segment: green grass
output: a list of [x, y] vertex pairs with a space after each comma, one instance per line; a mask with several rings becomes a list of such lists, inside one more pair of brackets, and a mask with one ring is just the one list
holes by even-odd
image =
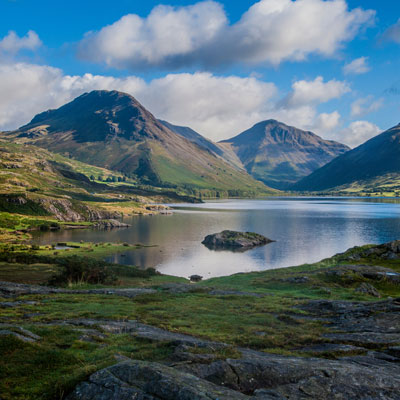
[[103, 368], [116, 362], [115, 355], [121, 355], [138, 359], [159, 361], [164, 359], [171, 353], [171, 347], [164, 343], [160, 344], [134, 338], [128, 335], [106, 335], [106, 338], [92, 343], [79, 341], [80, 333], [67, 327], [42, 327], [32, 329], [44, 339], [38, 344], [23, 343], [12, 337], [3, 337], [0, 341], [0, 392], [3, 400], [50, 399], [61, 399], [81, 381], [97, 370]]
[[[289, 268], [241, 274], [210, 279], [194, 285], [195, 291], [187, 293], [172, 293], [161, 289], [163, 283], [188, 281], [179, 278], [157, 275], [145, 277], [137, 275], [137, 270], [127, 266], [113, 266], [119, 278], [118, 287], [152, 287], [158, 289], [156, 293], [138, 296], [132, 299], [113, 295], [104, 295], [60, 293], [48, 295], [21, 295], [18, 300], [34, 300], [36, 304], [22, 304], [16, 307], [1, 309], [0, 321], [22, 325], [43, 337], [42, 341], [35, 344], [23, 344], [11, 338], [2, 338], [0, 342], [0, 390], [4, 399], [59, 399], [79, 381], [85, 378], [92, 372], [115, 362], [114, 354], [121, 354], [135, 359], [166, 360], [172, 351], [169, 345], [151, 343], [126, 335], [107, 334], [105, 338], [90, 343], [79, 341], [80, 334], [70, 328], [45, 325], [50, 322], [81, 318], [106, 319], [118, 321], [135, 320], [175, 332], [183, 333], [226, 343], [231, 346], [215, 356], [222, 358], [239, 356], [234, 347], [241, 346], [284, 355], [309, 356], [313, 353], [301, 353], [295, 349], [326, 341], [321, 335], [330, 330], [320, 322], [306, 317], [307, 313], [296, 307], [312, 299], [355, 300], [376, 301], [376, 298], [354, 291], [363, 282], [370, 282], [381, 292], [382, 298], [400, 296], [399, 286], [386, 281], [371, 281], [351, 272], [340, 276], [333, 276], [326, 273], [331, 267], [354, 262], [348, 258], [361, 253], [370, 246], [364, 246], [316, 263]], [[0, 280], [14, 275], [17, 281], [27, 274], [32, 280], [37, 280], [54, 266], [39, 264], [27, 265], [0, 263]], [[400, 271], [400, 261], [366, 258], [359, 260], [358, 264], [381, 265]], [[208, 295], [209, 288], [258, 293], [260, 297], [245, 295]], [[78, 244], [81, 248], [71, 250], [75, 255], [92, 254], [86, 250], [93, 244]], [[342, 354], [327, 351], [322, 357], [335, 358]], [[103, 287], [92, 285], [74, 285], [71, 289]], [[294, 283], [288, 279], [308, 277], [303, 283]], [[39, 253], [51, 255], [51, 250], [43, 249]]]

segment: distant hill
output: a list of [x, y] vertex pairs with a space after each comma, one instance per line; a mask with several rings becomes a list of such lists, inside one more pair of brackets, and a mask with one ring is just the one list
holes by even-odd
[[231, 139], [225, 140], [219, 143], [225, 146], [229, 145], [237, 155], [249, 173], [255, 178], [262, 181], [268, 186], [279, 189], [286, 189], [295, 182], [327, 163], [337, 156], [349, 151], [349, 147], [334, 141], [325, 140], [313, 133], [292, 127], [275, 120], [267, 120], [259, 123]]
[[363, 187], [377, 184], [381, 185], [385, 180], [389, 174], [400, 174], [400, 124], [378, 135], [361, 145], [345, 154], [335, 159], [328, 164], [314, 172], [293, 186], [293, 190], [320, 191], [330, 189], [345, 185], [354, 185], [357, 181], [357, 185]]
[[189, 127], [180, 126], [174, 125], [166, 121], [158, 120], [168, 128], [174, 132], [184, 137], [192, 142], [209, 151], [215, 155], [222, 158], [236, 168], [240, 170], [245, 170], [245, 168], [240, 160], [230, 146], [225, 146], [221, 143], [216, 143], [204, 137]]
[[198, 143], [175, 132], [159, 121], [135, 99], [130, 95], [116, 91], [94, 91], [82, 95], [58, 109], [46, 111], [34, 117], [31, 122], [15, 131], [4, 135], [9, 139], [24, 143], [33, 144], [69, 156], [87, 163], [123, 173], [139, 179], [140, 182], [156, 186], [184, 188], [196, 191], [211, 191], [210, 195], [220, 192], [231, 195], [244, 195], [259, 192], [268, 193], [272, 192], [261, 183], [251, 178], [246, 172], [234, 167], [217, 155], [218, 149], [211, 150], [204, 143]]

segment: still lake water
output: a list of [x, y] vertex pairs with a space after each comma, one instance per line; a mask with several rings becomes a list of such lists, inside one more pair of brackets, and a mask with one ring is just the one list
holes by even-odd
[[[174, 204], [174, 215], [141, 216], [124, 219], [132, 227], [109, 230], [88, 229], [41, 233], [35, 236], [35, 243], [47, 244], [59, 241], [126, 242], [157, 246], [128, 252], [109, 257], [107, 261], [143, 267], [153, 267], [165, 274], [187, 277], [193, 274], [200, 274], [205, 278], [226, 275], [241, 272], [256, 271], [315, 262], [357, 245], [372, 243], [382, 243], [400, 238], [400, 207], [399, 200], [391, 199], [329, 198], [272, 198], [260, 200], [231, 200], [209, 201], [203, 204]], [[207, 234], [218, 232], [226, 229], [256, 232], [264, 235], [277, 242], [242, 253], [209, 250], [200, 243]]]

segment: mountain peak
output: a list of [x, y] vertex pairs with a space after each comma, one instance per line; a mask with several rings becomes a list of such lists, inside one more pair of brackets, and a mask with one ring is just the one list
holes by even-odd
[[349, 150], [348, 146], [332, 141], [326, 140], [311, 132], [292, 127], [273, 119], [269, 119], [258, 123], [235, 137], [224, 142], [231, 146], [249, 173], [269, 186], [280, 189], [285, 189], [293, 183], [331, 160], [335, 157]]
[[86, 142], [105, 141], [114, 139], [118, 137], [130, 140], [135, 140], [156, 135], [162, 135], [170, 131], [165, 127], [131, 95], [123, 92], [102, 90], [96, 90], [83, 94], [56, 110], [49, 110], [35, 116], [29, 124], [19, 129], [24, 131], [27, 126], [31, 128], [36, 126], [49, 125], [48, 133], [63, 131], [71, 131], [76, 141], [81, 143]]

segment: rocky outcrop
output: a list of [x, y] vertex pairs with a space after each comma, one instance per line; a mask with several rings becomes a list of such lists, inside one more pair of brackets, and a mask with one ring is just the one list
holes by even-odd
[[96, 223], [96, 227], [103, 228], [103, 229], [122, 228], [126, 228], [131, 226], [118, 220], [114, 219], [109, 219], [111, 220], [103, 220]]
[[400, 240], [396, 240], [394, 241], [375, 246], [368, 247], [367, 249], [360, 248], [360, 251], [356, 251], [357, 247], [351, 250], [354, 251], [354, 254], [349, 255], [348, 259], [357, 261], [363, 258], [368, 258], [390, 260], [395, 260], [400, 259]]
[[[70, 294], [88, 294], [109, 295], [113, 295], [131, 298], [145, 294], [151, 294], [156, 292], [156, 290], [148, 288], [129, 288], [125, 289], [113, 288], [91, 289], [85, 290], [72, 290], [56, 288], [45, 286], [22, 284], [17, 283], [0, 281], [0, 297], [9, 298], [17, 297], [23, 295], [33, 295], [37, 294], [42, 295], [59, 293]], [[13, 303], [7, 302], [4, 307], [10, 306]], [[15, 305], [20, 305], [17, 301]], [[3, 304], [5, 303], [0, 303], [0, 308]]]
[[273, 242], [273, 240], [267, 238], [262, 235], [256, 233], [248, 232], [240, 232], [228, 230], [224, 230], [224, 231], [206, 236], [202, 243], [207, 247], [211, 249], [236, 249], [245, 250], [250, 249], [254, 247], [264, 245]]
[[121, 216], [119, 213], [96, 209], [88, 206], [82, 203], [78, 205], [74, 204], [68, 199], [56, 199], [45, 197], [38, 199], [38, 203], [49, 213], [57, 219], [61, 221], [70, 222], [95, 221], [118, 218]]
[[177, 359], [168, 365], [134, 360], [122, 362], [97, 372], [90, 377], [88, 381], [79, 384], [66, 399], [70, 400], [97, 399], [109, 400], [124, 399], [162, 399], [166, 400], [193, 399], [262, 399], [266, 400], [281, 399], [297, 400], [304, 399], [329, 400], [333, 398], [358, 400], [377, 399], [398, 399], [400, 395], [399, 364], [368, 356], [360, 356], [346, 357], [340, 360], [331, 360], [312, 358], [286, 357], [244, 349], [239, 349], [242, 355], [238, 358], [214, 360], [212, 353], [216, 348], [212, 346], [202, 348], [203, 352], [199, 354], [189, 345], [179, 345], [174, 353]]
[[143, 400], [234, 400], [246, 399], [249, 397], [240, 393], [214, 384], [190, 374], [160, 364], [143, 361], [126, 361], [97, 372], [90, 377], [89, 381], [81, 384], [68, 396], [66, 400], [88, 400], [92, 399], [113, 400], [128, 400], [132, 399]]

